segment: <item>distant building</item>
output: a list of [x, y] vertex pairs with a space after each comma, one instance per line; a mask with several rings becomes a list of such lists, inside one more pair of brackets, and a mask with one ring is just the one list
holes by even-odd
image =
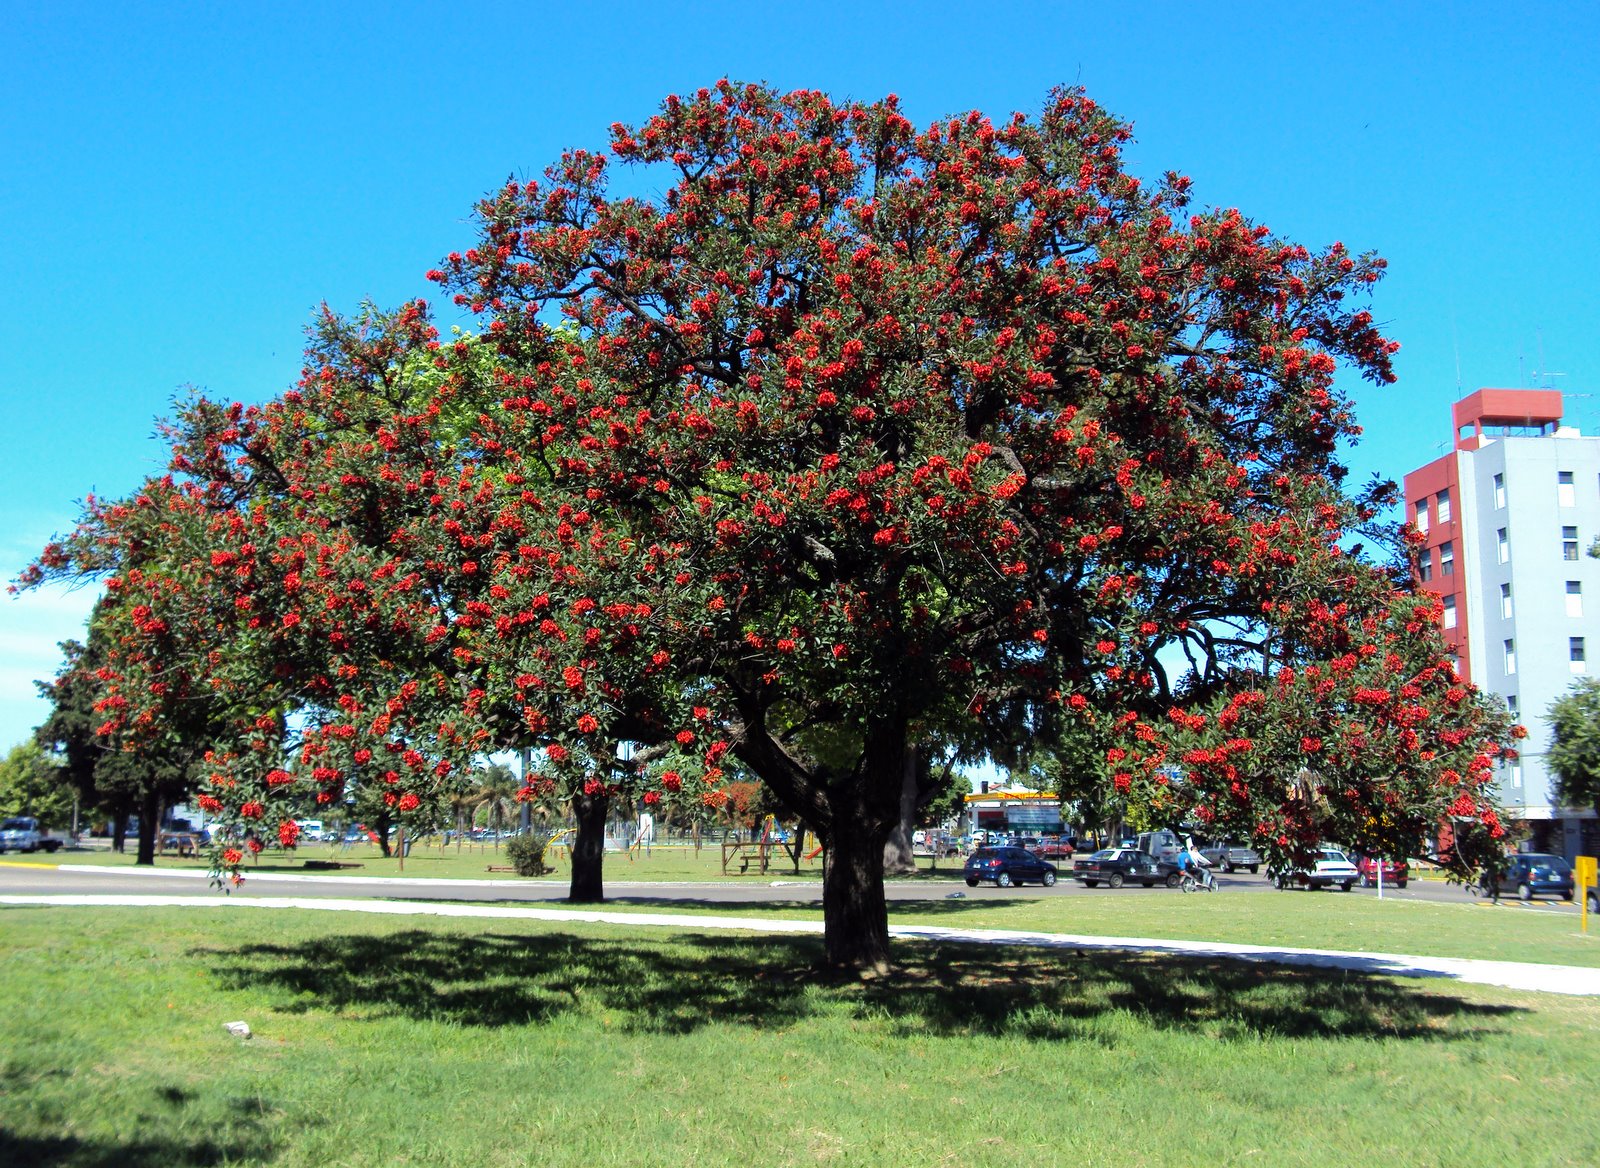
[[1420, 586], [1441, 596], [1443, 630], [1463, 676], [1504, 702], [1529, 732], [1518, 761], [1500, 766], [1501, 796], [1510, 815], [1530, 822], [1536, 848], [1573, 856], [1600, 844], [1593, 811], [1556, 805], [1545, 760], [1551, 733], [1544, 717], [1553, 703], [1600, 658], [1600, 562], [1586, 553], [1600, 531], [1600, 437], [1586, 437], [1562, 422], [1562, 395], [1554, 390], [1483, 389], [1454, 404], [1454, 451], [1404, 476], [1406, 516], [1427, 536], [1419, 570]]
[[1057, 795], [1024, 790], [990, 788], [989, 783], [983, 783], [981, 791], [965, 796], [965, 805], [970, 829], [1034, 835], [1043, 834], [1059, 834], [1064, 830], [1061, 801]]

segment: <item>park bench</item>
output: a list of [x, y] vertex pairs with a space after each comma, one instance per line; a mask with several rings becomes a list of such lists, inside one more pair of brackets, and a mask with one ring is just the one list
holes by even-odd
[[168, 832], [158, 834], [158, 852], [174, 851], [181, 857], [192, 857], [198, 854], [199, 842], [197, 836], [191, 833], [174, 833]]
[[771, 861], [772, 845], [768, 844], [725, 841], [722, 846], [722, 874], [729, 875], [729, 865], [735, 861], [739, 862], [738, 875], [749, 874], [752, 863], [757, 865], [759, 874], [766, 874]]

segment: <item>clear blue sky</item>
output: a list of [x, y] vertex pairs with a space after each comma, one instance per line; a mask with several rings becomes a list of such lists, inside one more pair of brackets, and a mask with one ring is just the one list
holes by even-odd
[[[1075, 83], [1136, 126], [1135, 168], [1151, 177], [1170, 167], [1192, 175], [1200, 202], [1233, 206], [1296, 241], [1378, 250], [1392, 261], [1375, 310], [1401, 344], [1398, 386], [1354, 389], [1367, 439], [1350, 457], [1355, 470], [1396, 476], [1441, 452], [1458, 389], [1528, 384], [1545, 369], [1585, 431], [1600, 432], [1596, 227], [1586, 207], [1600, 185], [1599, 5], [1580, 3], [1099, 3], [612, 5], [359, 5], [283, 3], [223, 5], [50, 4], [9, 6], [0, 57], [0, 389], [8, 440], [0, 468], [0, 574], [11, 580], [51, 534], [68, 528], [84, 493], [122, 494], [162, 464], [150, 423], [188, 383], [219, 397], [262, 400], [295, 379], [304, 323], [321, 300], [341, 309], [432, 293], [422, 273], [470, 239], [473, 200], [511, 174], [536, 174], [567, 145], [602, 146], [610, 122], [642, 120], [664, 96], [729, 76], [864, 98], [897, 92], [916, 123], [977, 107], [996, 117], [1036, 108], [1052, 84]], [[30, 681], [54, 673], [57, 641], [80, 634], [90, 595], [50, 593], [0, 604], [0, 752], [24, 738], [42, 715]]]

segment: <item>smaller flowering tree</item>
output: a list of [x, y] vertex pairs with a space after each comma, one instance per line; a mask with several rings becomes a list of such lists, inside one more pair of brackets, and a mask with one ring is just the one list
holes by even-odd
[[[1474, 822], [1491, 841], [1503, 837], [1492, 774], [1499, 759], [1515, 756], [1505, 744], [1524, 733], [1505, 714], [1460, 680], [1436, 641], [1440, 607], [1436, 599], [1390, 591], [1377, 610], [1313, 599], [1300, 611], [1278, 615], [1296, 623], [1315, 652], [1302, 652], [1262, 674], [1257, 685], [1237, 685], [1195, 705], [1172, 708], [1164, 719], [1130, 721], [1125, 745], [1108, 751], [1114, 786], [1158, 823], [1202, 823], [1218, 836], [1251, 839], [1278, 871], [1306, 865], [1318, 845], [1332, 839], [1374, 855], [1410, 855], [1451, 822]], [[1481, 857], [1447, 850], [1444, 863], [1463, 878], [1471, 875]], [[1262, 789], [1273, 791], [1268, 812], [1259, 797]]]

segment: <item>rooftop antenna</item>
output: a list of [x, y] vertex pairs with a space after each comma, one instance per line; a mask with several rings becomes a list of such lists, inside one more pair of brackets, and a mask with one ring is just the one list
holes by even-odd
[[1452, 339], [1455, 363], [1457, 397], [1460, 397], [1462, 390], [1462, 381], [1458, 333], [1454, 313], [1452, 312], [1451, 320], [1452, 332]]
[[[1533, 380], [1536, 388], [1553, 388], [1548, 382], [1553, 378], [1566, 376], [1566, 373], [1557, 371], [1548, 371], [1544, 368], [1545, 364], [1542, 341], [1542, 326], [1536, 329], [1537, 343], [1537, 352], [1539, 367], [1533, 374]], [[1541, 378], [1546, 384], [1539, 385]]]

